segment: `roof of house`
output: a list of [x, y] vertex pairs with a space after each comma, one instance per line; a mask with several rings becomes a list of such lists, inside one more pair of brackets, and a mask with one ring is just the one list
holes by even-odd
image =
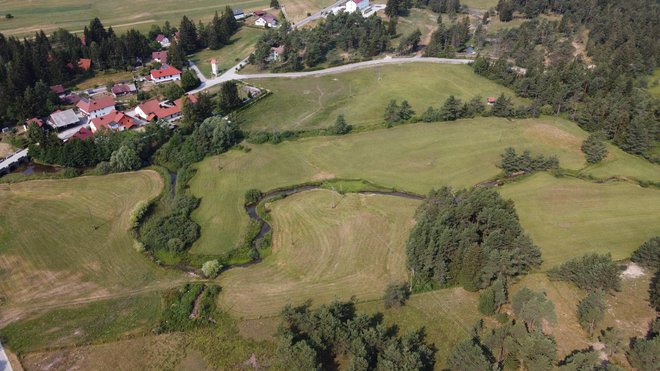
[[174, 67], [170, 66], [162, 66], [164, 67], [158, 70], [151, 70], [151, 75], [154, 79], [159, 78], [177, 75], [180, 75], [182, 72]]
[[81, 99], [81, 97], [77, 94], [73, 93], [66, 96], [61, 99], [64, 104], [71, 105], [78, 103]]
[[254, 15], [259, 16], [263, 16], [261, 15], [267, 14], [265, 12], [260, 10], [256, 10], [255, 12], [254, 10]]
[[111, 89], [112, 93], [116, 95], [121, 94], [125, 94], [130, 93], [136, 91], [136, 87], [135, 84], [131, 84], [119, 83], [120, 84], [115, 84]]
[[260, 18], [264, 20], [268, 23], [271, 23], [276, 22], [276, 19], [274, 15], [270, 14], [267, 13], [267, 14], [262, 15]]
[[78, 62], [78, 67], [82, 69], [87, 71], [88, 70], [91, 68], [92, 61], [91, 59], [81, 58]]
[[210, 63], [213, 65], [213, 64], [217, 64], [217, 59], [213, 58]]
[[489, 103], [493, 103], [497, 100], [496, 99], [495, 97], [488, 97], [488, 99], [487, 99]]
[[271, 51], [276, 53], [278, 54], [282, 54], [284, 51], [284, 46], [282, 45], [283, 46], [273, 47], [272, 46]]
[[73, 134], [69, 140], [74, 139], [84, 140], [93, 136], [93, 132], [89, 129], [85, 127], [81, 127], [74, 135]]
[[127, 129], [129, 129], [136, 124], [133, 118], [119, 111], [113, 111], [108, 114], [104, 116], [95, 118], [90, 121], [90, 123], [97, 130], [101, 130], [103, 127], [105, 130], [110, 129], [116, 129], [112, 126], [123, 126]]
[[32, 118], [26, 121], [26, 125], [28, 126], [33, 123], [37, 124], [40, 128], [41, 127], [45, 124], [44, 123], [41, 119], [37, 118]]
[[[183, 98], [178, 98], [180, 99], [175, 100], [173, 105], [163, 105], [156, 99], [152, 99], [148, 101], [144, 102], [138, 106], [142, 112], [144, 112], [147, 116], [147, 121], [150, 121], [156, 117], [161, 118], [166, 118], [174, 115], [180, 113], [183, 103]], [[198, 98], [194, 95], [187, 95], [187, 97], [191, 103], [195, 104], [198, 102]]]
[[164, 64], [167, 63], [167, 51], [155, 51], [157, 52], [152, 52], [152, 59], [154, 60], [158, 60], [162, 63]]
[[87, 113], [90, 113], [97, 110], [101, 110], [115, 105], [115, 100], [111, 97], [104, 97], [97, 100], [89, 99], [90, 100], [82, 99], [78, 102], [76, 106], [81, 110]]
[[159, 42], [163, 42], [163, 40], [167, 39], [169, 42], [169, 39], [163, 34], [158, 34], [156, 37], [156, 41]]
[[50, 89], [53, 92], [59, 95], [61, 95], [65, 93], [65, 89], [64, 89], [63, 85], [59, 84], [57, 85], [51, 86]]
[[51, 125], [57, 128], [65, 127], [74, 124], [79, 123], [80, 119], [79, 118], [72, 109], [70, 109], [63, 111], [59, 111], [53, 112], [50, 116], [49, 123], [50, 121]]

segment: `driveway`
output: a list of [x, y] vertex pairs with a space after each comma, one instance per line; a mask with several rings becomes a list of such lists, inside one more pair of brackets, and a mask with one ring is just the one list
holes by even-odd
[[0, 371], [13, 371], [12, 367], [4, 350], [2, 346], [2, 344], [0, 344]]

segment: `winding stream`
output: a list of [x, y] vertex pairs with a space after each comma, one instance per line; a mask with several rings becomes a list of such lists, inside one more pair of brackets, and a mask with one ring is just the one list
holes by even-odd
[[[320, 189], [328, 190], [320, 185], [305, 185], [303, 186], [298, 186], [293, 188], [276, 190], [268, 192], [262, 196], [263, 197], [256, 202], [245, 206], [245, 209], [251, 220], [254, 220], [260, 223], [261, 227], [259, 232], [252, 242], [252, 247], [257, 248], [259, 243], [272, 229], [271, 225], [258, 214], [257, 209], [260, 204], [261, 204], [280, 197], [287, 197], [294, 194], [306, 191]], [[398, 197], [415, 200], [424, 200], [425, 197], [415, 194], [398, 191], [361, 191], [356, 194], [375, 195], [382, 195]]]

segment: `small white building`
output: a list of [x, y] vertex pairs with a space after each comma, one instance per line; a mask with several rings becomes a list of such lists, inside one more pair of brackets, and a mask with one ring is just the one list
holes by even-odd
[[265, 27], [275, 28], [278, 27], [278, 23], [276, 17], [271, 14], [264, 14], [256, 19], [255, 24], [256, 26]]
[[346, 12], [351, 13], [358, 11], [363, 12], [363, 11], [370, 6], [369, 0], [349, 0], [346, 4]]
[[171, 66], [163, 66], [163, 68], [156, 70], [151, 70], [151, 81], [156, 84], [168, 82], [173, 81], [177, 81], [181, 80], [181, 76], [182, 72], [179, 70]]
[[92, 119], [99, 117], [104, 116], [115, 110], [115, 100], [111, 97], [105, 97], [97, 100], [91, 99], [82, 99], [78, 102], [76, 106], [83, 115], [88, 117]]
[[160, 43], [163, 48], [165, 48], [169, 47], [171, 43], [170, 42], [169, 38], [162, 34], [160, 34], [156, 36], [156, 41]]

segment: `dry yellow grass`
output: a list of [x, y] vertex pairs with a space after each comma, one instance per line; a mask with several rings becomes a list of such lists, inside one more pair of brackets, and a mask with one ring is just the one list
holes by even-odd
[[406, 279], [404, 246], [418, 201], [388, 196], [348, 194], [344, 196], [326, 190], [316, 190], [298, 194], [272, 204], [273, 230], [273, 253], [262, 262], [249, 267], [232, 269], [222, 275], [220, 283], [223, 288], [220, 298], [221, 306], [234, 315], [246, 318], [276, 315], [286, 303], [299, 304], [308, 299], [313, 299], [315, 304], [322, 304], [337, 298], [345, 300], [355, 295], [361, 300], [373, 300], [381, 297], [388, 282]]
[[163, 185], [159, 175], [151, 170], [98, 177], [84, 177], [67, 180], [45, 180], [0, 185], [0, 295], [4, 302], [0, 317], [0, 323], [39, 308], [49, 308], [159, 289], [170, 285], [180, 277], [177, 273], [161, 270], [133, 248], [133, 240], [129, 233], [130, 213], [139, 201], [150, 199], [158, 195]]
[[0, 142], [0, 158], [2, 158], [6, 157], [15, 151], [14, 147], [8, 143], [2, 142]]

